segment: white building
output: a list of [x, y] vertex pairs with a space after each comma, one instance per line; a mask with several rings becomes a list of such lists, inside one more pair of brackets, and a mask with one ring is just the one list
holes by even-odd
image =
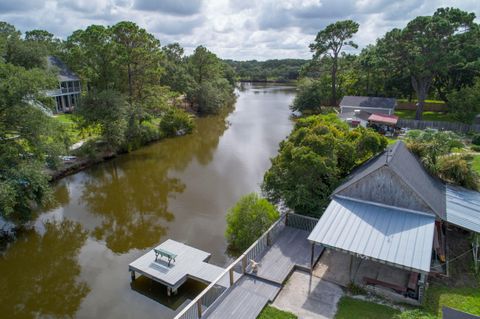
[[59, 87], [55, 90], [51, 90], [46, 92], [47, 96], [54, 98], [56, 102], [56, 113], [70, 112], [74, 109], [78, 102], [80, 96], [81, 90], [80, 78], [72, 71], [58, 58], [53, 56], [48, 56], [48, 64], [49, 68], [54, 68], [58, 70], [58, 75]]

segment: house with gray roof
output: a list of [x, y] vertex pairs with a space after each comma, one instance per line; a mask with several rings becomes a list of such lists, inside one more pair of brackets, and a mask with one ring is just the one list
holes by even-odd
[[78, 103], [81, 91], [81, 87], [80, 78], [72, 71], [68, 67], [65, 63], [58, 58], [53, 56], [48, 56], [47, 59], [48, 67], [56, 71], [57, 72], [58, 88], [54, 90], [50, 90], [46, 92], [46, 95], [55, 99], [56, 105], [55, 111], [58, 113], [69, 112], [73, 111], [73, 110]]
[[340, 103], [340, 112], [339, 117], [350, 124], [366, 126], [368, 122], [368, 118], [373, 114], [393, 115], [397, 104], [395, 98], [372, 97], [362, 96], [344, 96]]
[[[309, 241], [314, 245], [320, 245], [331, 250], [348, 254], [362, 260], [368, 260], [397, 268], [413, 274], [416, 298], [421, 299], [427, 275], [431, 273], [446, 273], [446, 248], [445, 227], [450, 224], [472, 232], [480, 232], [480, 193], [455, 186], [447, 185], [427, 172], [418, 158], [408, 150], [403, 142], [399, 141], [362, 165], [349, 175], [345, 180], [331, 195], [331, 201], [315, 227], [309, 236]], [[387, 286], [402, 291], [403, 287], [378, 280], [378, 278], [365, 278], [366, 282]]]
[[371, 114], [375, 113], [380, 114], [386, 114], [390, 115], [394, 114], [395, 108], [397, 105], [396, 99], [394, 98], [375, 97], [361, 96], [344, 96], [340, 103], [341, 113], [353, 113], [358, 110], [367, 112]]

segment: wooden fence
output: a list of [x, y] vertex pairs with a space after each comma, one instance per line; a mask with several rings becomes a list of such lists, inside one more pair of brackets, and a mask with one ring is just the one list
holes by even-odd
[[[443, 112], [448, 111], [448, 107], [447, 104], [443, 103], [425, 103], [424, 107], [424, 111]], [[396, 110], [416, 110], [417, 108], [416, 102], [411, 101], [413, 102], [397, 102]]]
[[458, 122], [434, 121], [412, 120], [403, 119], [399, 119], [397, 125], [398, 126], [403, 128], [418, 129], [424, 129], [429, 128], [436, 129], [444, 131], [445, 130], [463, 133], [466, 133], [471, 131], [476, 132], [480, 132], [480, 124], [466, 124]]

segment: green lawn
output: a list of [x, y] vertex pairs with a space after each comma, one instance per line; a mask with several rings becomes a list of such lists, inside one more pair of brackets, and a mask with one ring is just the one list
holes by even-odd
[[[441, 100], [425, 100], [425, 103], [432, 104], [445, 104], [445, 102]], [[417, 100], [414, 100], [410, 101], [407, 99], [397, 99], [397, 102], [406, 103], [408, 103], [409, 102], [414, 104], [417, 103]]]
[[472, 287], [453, 288], [435, 283], [429, 286], [424, 304], [424, 310], [441, 318], [441, 310], [442, 306], [447, 306], [469, 313], [476, 315], [480, 315], [480, 289]]
[[283, 311], [271, 306], [266, 306], [257, 318], [258, 319], [296, 319], [297, 317], [293, 314], [292, 313]]
[[360, 300], [345, 296], [341, 298], [338, 304], [338, 309], [336, 314], [335, 319], [392, 319], [396, 315], [401, 312], [397, 310], [387, 306], [381, 305], [371, 302]]
[[80, 128], [78, 124], [75, 120], [75, 115], [71, 114], [59, 114], [55, 115], [55, 119], [64, 124], [67, 128], [67, 132], [72, 142], [75, 143], [85, 139], [95, 138], [100, 136], [100, 130], [96, 127]]
[[472, 167], [479, 175], [480, 173], [480, 155], [475, 155], [473, 158], [472, 163]]
[[[424, 111], [422, 119], [426, 121], [442, 121], [453, 122], [456, 120], [452, 118], [450, 114], [443, 112]], [[399, 116], [402, 119], [415, 119], [415, 110], [395, 110], [395, 115]]]

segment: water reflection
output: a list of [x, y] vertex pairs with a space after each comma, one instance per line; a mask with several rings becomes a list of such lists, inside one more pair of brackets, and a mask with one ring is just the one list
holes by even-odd
[[[17, 241], [8, 244], [5, 255], [0, 256], [0, 318], [64, 317], [113, 319], [124, 318], [172, 318], [202, 287], [187, 286], [172, 298], [166, 297], [164, 288], [148, 280], [139, 279], [131, 286], [127, 265], [151, 248], [168, 238], [187, 243], [195, 247], [213, 253], [210, 262], [222, 266], [230, 262], [224, 253], [227, 246], [224, 235], [226, 211], [244, 194], [258, 190], [265, 170], [270, 166], [269, 158], [276, 154], [279, 142], [288, 135], [292, 127], [288, 105], [292, 102], [294, 89], [280, 85], [245, 85], [246, 90], [240, 93], [233, 113], [231, 108], [218, 116], [196, 119], [197, 127], [192, 135], [164, 140], [65, 178], [56, 185], [56, 204], [44, 209], [35, 223], [36, 231], [19, 234]], [[71, 220], [65, 225], [43, 226], [43, 220]]]
[[[107, 163], [90, 171], [89, 175], [84, 184], [81, 200], [87, 205], [90, 212], [101, 217], [101, 224], [96, 227], [91, 234], [98, 240], [104, 240], [108, 248], [117, 253], [125, 253], [134, 248], [139, 249], [145, 249], [157, 245], [165, 235], [167, 231], [167, 223], [173, 221], [175, 216], [169, 209], [169, 200], [184, 192], [186, 185], [178, 178], [169, 176], [169, 170], [183, 170], [194, 158], [204, 166], [210, 162], [221, 136], [228, 126], [225, 120], [231, 109], [225, 111], [219, 116], [198, 119], [196, 132], [191, 135], [164, 141], [158, 150], [152, 153], [149, 147]], [[183, 146], [178, 147], [179, 143]]]
[[77, 311], [82, 300], [89, 293], [89, 288], [85, 282], [80, 282], [78, 278], [81, 269], [77, 261], [77, 256], [87, 237], [87, 233], [82, 228], [80, 224], [69, 221], [46, 223], [42, 232], [31, 230], [15, 242], [15, 249], [8, 249], [0, 259], [0, 314], [9, 318], [65, 317], [72, 317]]

